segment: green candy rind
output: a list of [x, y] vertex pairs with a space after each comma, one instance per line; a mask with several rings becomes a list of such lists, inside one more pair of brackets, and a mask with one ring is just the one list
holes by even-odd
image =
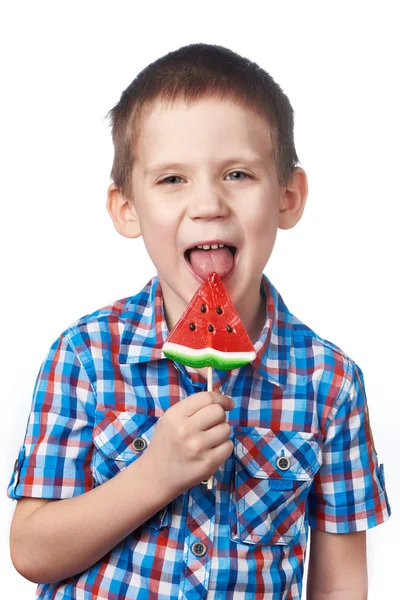
[[210, 366], [217, 369], [224, 370], [230, 370], [252, 362], [247, 359], [233, 358], [219, 358], [212, 354], [206, 354], [198, 357], [181, 353], [180, 352], [164, 350], [164, 355], [169, 358], [184, 365], [199, 368]]

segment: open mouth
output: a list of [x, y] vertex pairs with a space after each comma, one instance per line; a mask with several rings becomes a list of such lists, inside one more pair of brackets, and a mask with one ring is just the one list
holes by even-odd
[[[185, 259], [189, 261], [190, 263], [190, 257], [191, 253], [195, 248], [196, 247], [188, 249], [184, 253]], [[232, 246], [226, 246], [231, 253], [234, 258], [235, 255], [237, 250], [236, 247]], [[209, 250], [204, 250], [207, 251]]]
[[216, 272], [222, 279], [228, 276], [233, 270], [236, 263], [237, 253], [237, 248], [232, 245], [213, 243], [189, 248], [184, 252], [184, 256], [189, 269], [196, 278], [200, 281], [204, 281], [212, 272]]

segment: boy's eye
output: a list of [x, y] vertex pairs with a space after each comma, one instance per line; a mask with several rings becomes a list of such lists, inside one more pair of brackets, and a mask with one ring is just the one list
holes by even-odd
[[169, 184], [173, 182], [167, 180], [176, 179], [183, 179], [178, 176], [172, 175], [173, 176], [168, 176], [168, 177], [163, 179], [159, 181], [159, 184], [169, 183]]
[[[242, 171], [237, 170], [229, 173], [227, 174], [229, 175], [238, 174], [242, 174], [246, 176], [246, 178], [251, 178], [251, 176], [246, 173]], [[235, 177], [234, 180], [240, 180]]]
[[[176, 179], [182, 179], [182, 178], [178, 176], [173, 175], [165, 178], [159, 181], [159, 184], [166, 184], [164, 183], [172, 184], [173, 182], [167, 180]], [[242, 174], [251, 179], [251, 176], [246, 173], [242, 171], [237, 170], [232, 172], [228, 173], [228, 175], [237, 174]], [[240, 181], [241, 180], [235, 177], [234, 180]]]

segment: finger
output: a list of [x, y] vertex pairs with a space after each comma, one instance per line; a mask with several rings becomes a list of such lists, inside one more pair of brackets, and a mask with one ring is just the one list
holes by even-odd
[[232, 400], [229, 396], [225, 396], [216, 392], [201, 392], [186, 398], [176, 406], [180, 406], [184, 416], [190, 417], [203, 408], [212, 404], [220, 404], [226, 410], [230, 410], [234, 405]]
[[217, 425], [209, 429], [202, 434], [202, 443], [203, 447], [208, 449], [213, 448], [225, 443], [228, 440], [231, 433], [231, 426], [226, 422]]
[[205, 431], [218, 424], [223, 422], [227, 420], [227, 415], [223, 407], [217, 404], [213, 404], [202, 408], [189, 418], [190, 420], [190, 428], [194, 430], [200, 431]]

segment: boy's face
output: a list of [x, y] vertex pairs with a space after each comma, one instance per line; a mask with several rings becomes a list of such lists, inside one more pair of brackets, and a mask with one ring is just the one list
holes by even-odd
[[[260, 279], [271, 254], [279, 227], [286, 229], [294, 226], [301, 216], [306, 197], [306, 178], [301, 168], [297, 170], [302, 182], [302, 192], [280, 187], [274, 161], [268, 124], [261, 117], [228, 101], [204, 99], [192, 104], [175, 103], [171, 108], [160, 102], [142, 124], [141, 136], [136, 145], [136, 160], [132, 177], [132, 201], [126, 202], [115, 189], [116, 199], [109, 190], [108, 209], [119, 232], [128, 237], [136, 237], [141, 234], [150, 257], [156, 268], [162, 288], [168, 326], [174, 325], [203, 281], [192, 271], [185, 257], [185, 250], [218, 239], [236, 248], [233, 270], [222, 280], [243, 322], [260, 309]], [[156, 168], [160, 162], [171, 166]]]

